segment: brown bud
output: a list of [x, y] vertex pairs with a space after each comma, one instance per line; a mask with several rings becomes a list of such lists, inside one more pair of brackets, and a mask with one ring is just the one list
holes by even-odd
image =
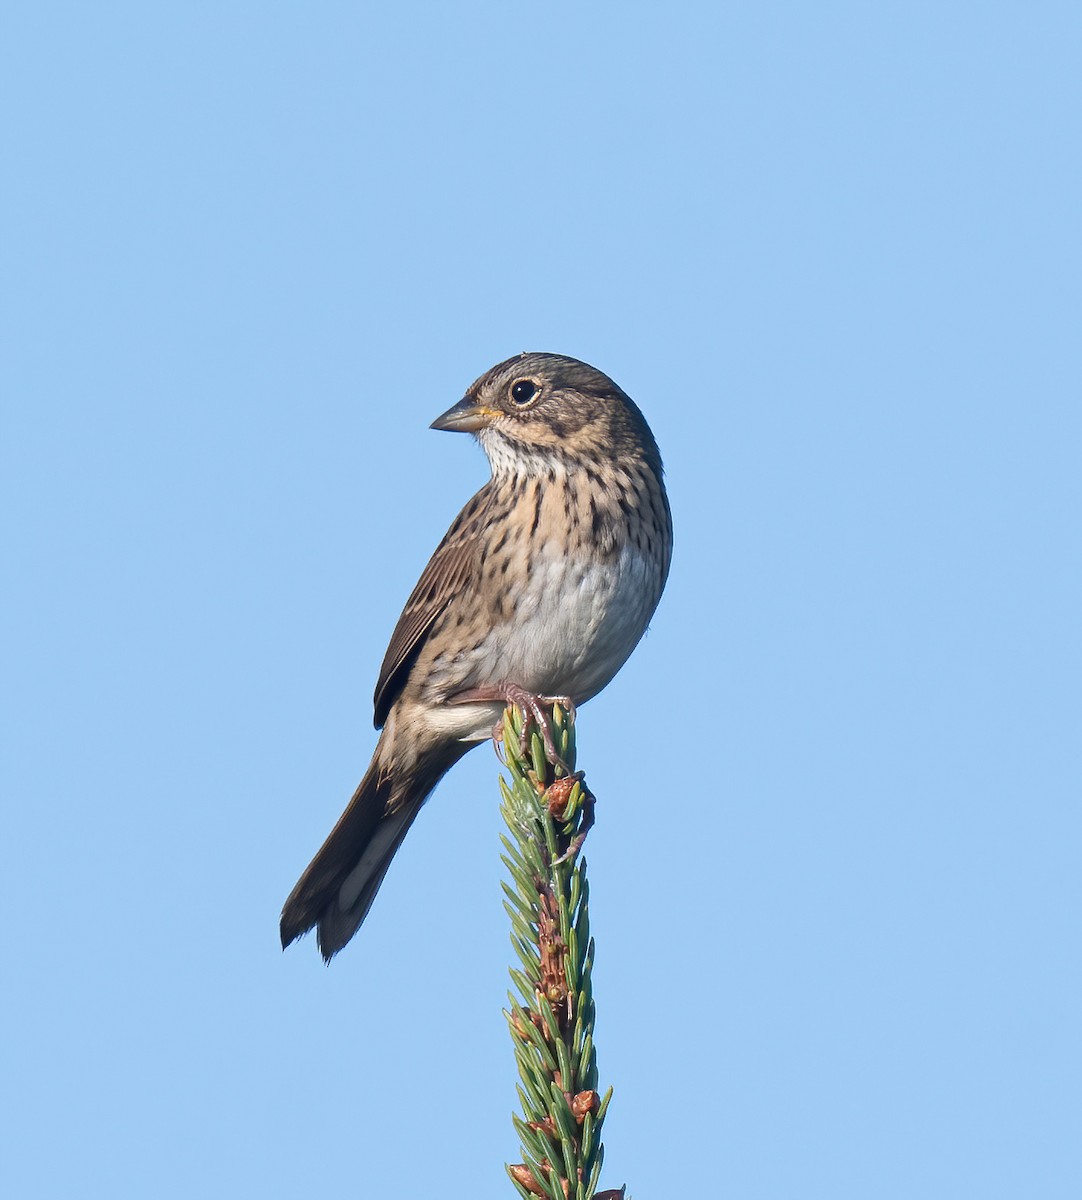
[[574, 1096], [570, 1104], [572, 1114], [577, 1123], [581, 1125], [587, 1113], [595, 1113], [599, 1106], [600, 1099], [596, 1091], [583, 1091]]
[[578, 774], [557, 779], [546, 789], [545, 799], [549, 814], [555, 819], [561, 818], [567, 806], [573, 788], [581, 780]]
[[541, 983], [541, 990], [544, 997], [555, 1006], [561, 1005], [569, 998], [564, 967], [564, 956], [566, 952], [566, 946], [559, 932], [558, 922], [543, 903], [539, 912], [539, 932], [538, 945], [540, 953]]
[[509, 1165], [509, 1171], [515, 1180], [528, 1191], [532, 1194], [543, 1197], [546, 1193], [545, 1188], [538, 1182], [530, 1168], [523, 1164]]

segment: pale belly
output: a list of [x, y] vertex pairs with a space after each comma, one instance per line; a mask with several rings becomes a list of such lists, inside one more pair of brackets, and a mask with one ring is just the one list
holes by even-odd
[[485, 664], [486, 672], [512, 679], [536, 694], [569, 696], [580, 704], [606, 686], [639, 642], [658, 600], [657, 574], [636, 551], [626, 550], [610, 565], [552, 555], [540, 559], [540, 567], [520, 602], [517, 619], [506, 625]]
[[[437, 671], [441, 691], [512, 682], [539, 696], [568, 696], [579, 705], [602, 690], [625, 662], [644, 633], [660, 595], [661, 582], [657, 569], [633, 549], [627, 548], [610, 565], [550, 553], [539, 555], [529, 584], [520, 595], [514, 617], [491, 630], [479, 646], [455, 657], [445, 671]], [[488, 736], [502, 704], [449, 705], [442, 716], [450, 731], [469, 741]]]

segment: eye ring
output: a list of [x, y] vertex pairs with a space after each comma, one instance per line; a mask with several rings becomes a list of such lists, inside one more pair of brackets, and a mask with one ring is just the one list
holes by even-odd
[[509, 390], [509, 395], [514, 405], [520, 408], [526, 408], [534, 402], [540, 390], [537, 384], [532, 379], [525, 378], [514, 381]]

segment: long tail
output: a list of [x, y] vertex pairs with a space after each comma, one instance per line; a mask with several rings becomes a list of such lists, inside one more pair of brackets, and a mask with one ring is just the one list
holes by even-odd
[[404, 779], [383, 767], [380, 747], [345, 811], [289, 896], [281, 914], [280, 931], [283, 948], [314, 927], [318, 927], [318, 946], [326, 962], [352, 939], [369, 910], [391, 862], [425, 800], [443, 774], [461, 753], [416, 764]]

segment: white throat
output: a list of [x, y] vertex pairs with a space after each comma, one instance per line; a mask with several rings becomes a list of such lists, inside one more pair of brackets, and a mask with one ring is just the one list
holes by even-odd
[[478, 439], [490, 463], [493, 477], [499, 479], [517, 478], [522, 479], [553, 476], [566, 478], [568, 474], [567, 462], [564, 456], [550, 448], [541, 446], [526, 446], [519, 442], [513, 442], [500, 431], [490, 426], [479, 431]]

